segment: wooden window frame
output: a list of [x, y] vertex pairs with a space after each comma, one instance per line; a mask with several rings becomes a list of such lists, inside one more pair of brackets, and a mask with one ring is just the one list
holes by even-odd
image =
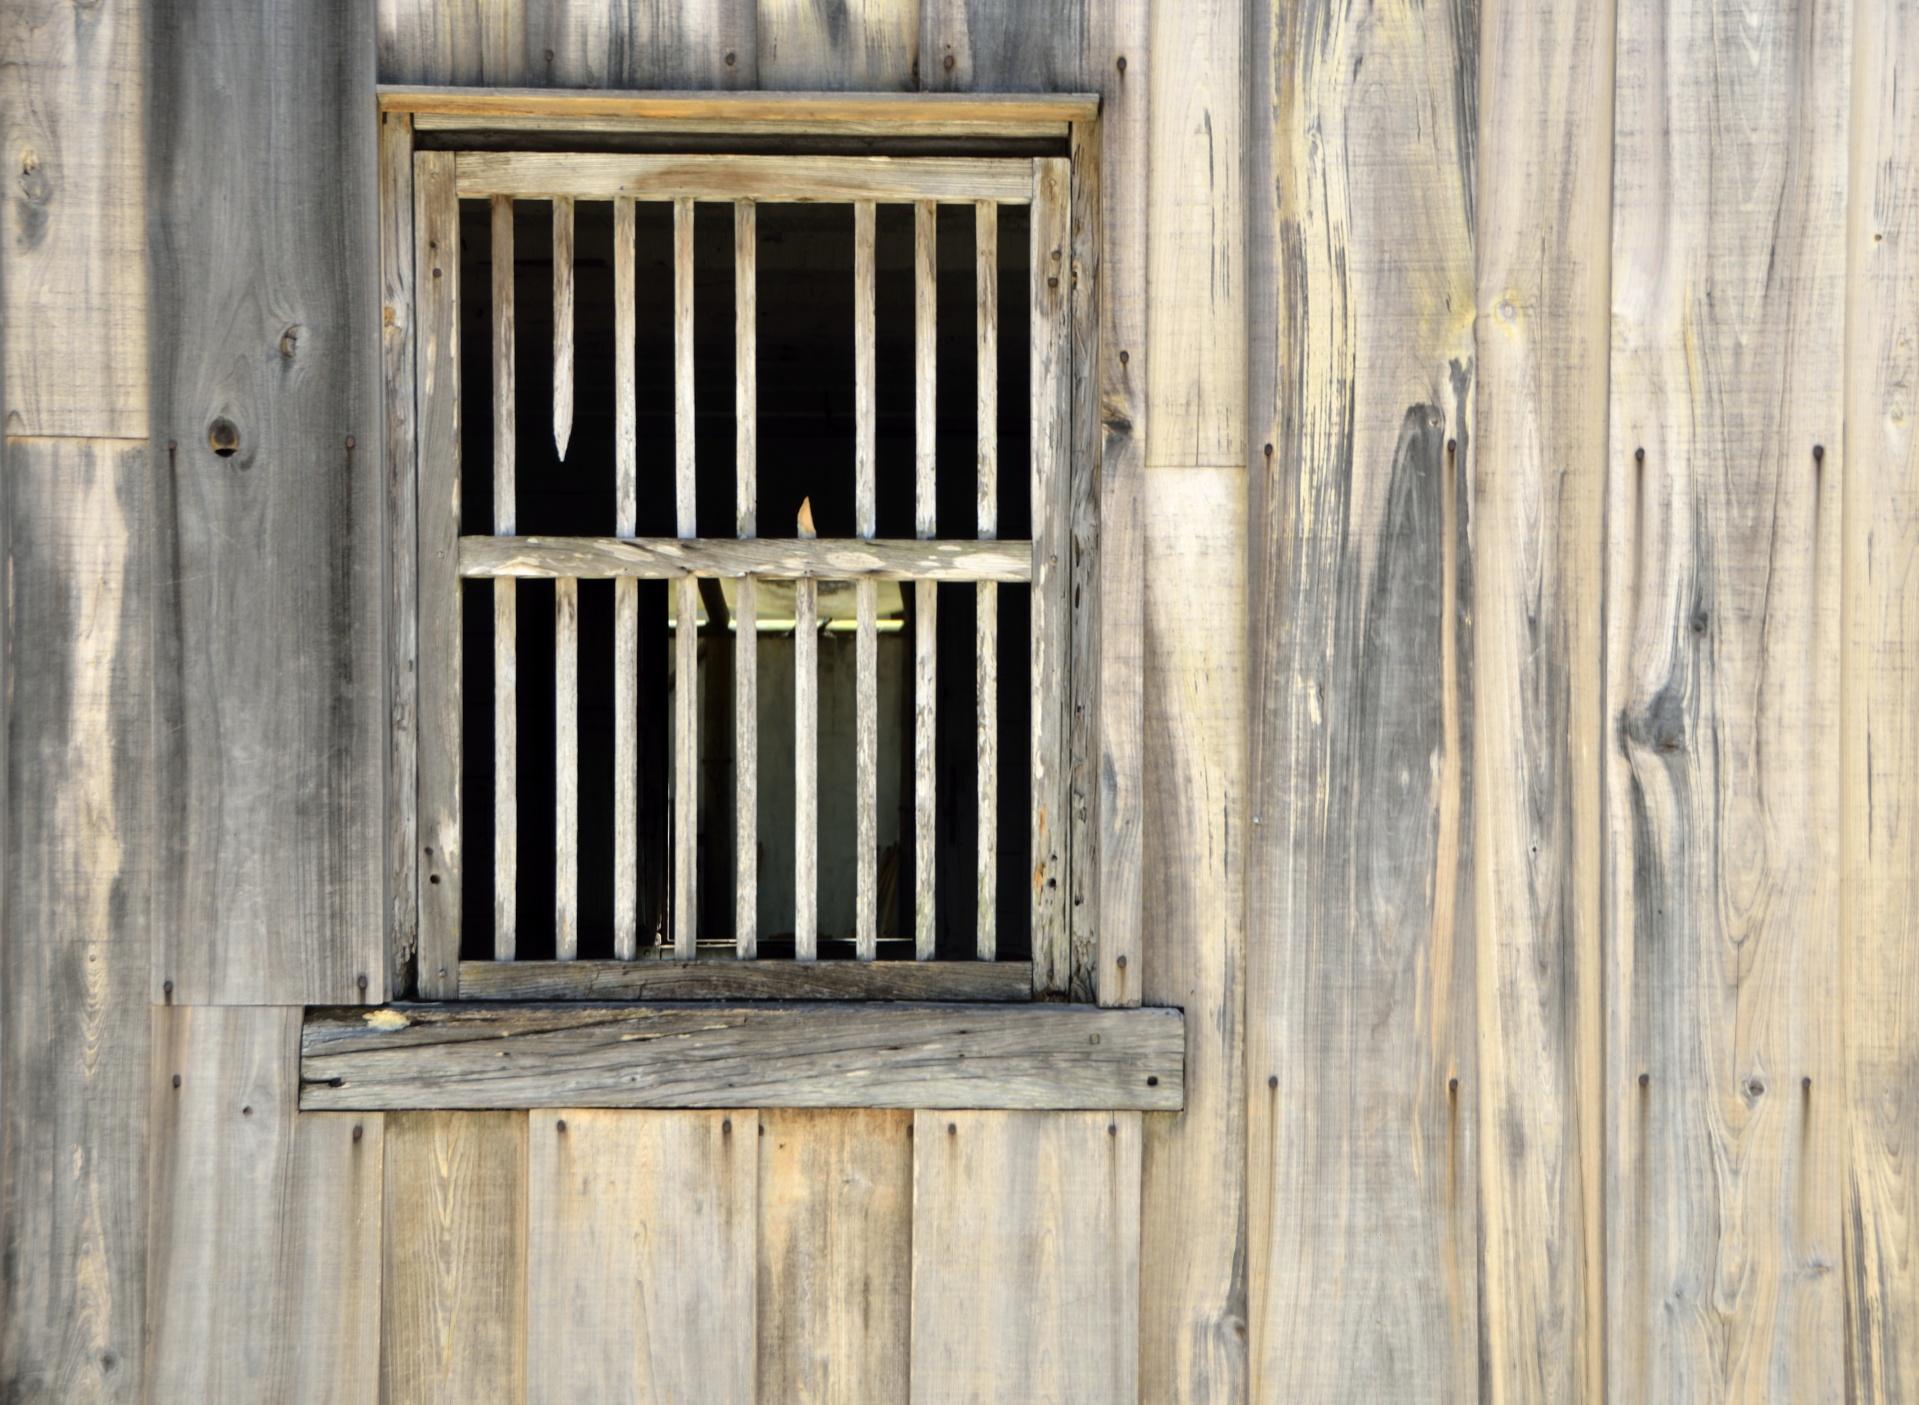
[[[1030, 998], [1119, 1007], [1138, 1005], [1137, 920], [1111, 940], [1098, 924], [1099, 628], [1098, 528], [1101, 490], [1098, 98], [1082, 95], [673, 94], [383, 88], [379, 96], [389, 582], [388, 685], [392, 702], [389, 940], [391, 987], [399, 998], [465, 1003], [310, 1016], [303, 1046], [303, 1107], [583, 1105], [577, 1058], [584, 1049], [618, 1050], [625, 1073], [593, 1092], [607, 1106], [731, 1106], [741, 1102], [737, 1058], [749, 1051], [767, 1071], [747, 1100], [769, 1106], [1178, 1107], [1184, 1024], [1177, 1010], [1087, 1010], [1107, 1023], [1081, 1030], [1061, 1004], [1018, 1007]], [[878, 138], [965, 143], [1054, 142], [1070, 163], [1070, 478], [1064, 523], [1071, 667], [1065, 799], [1069, 828], [1062, 947], [1028, 983], [1021, 963], [677, 960], [464, 963], [423, 936], [420, 914], [434, 880], [419, 813], [420, 715], [418, 444], [434, 404], [415, 380], [424, 374], [414, 324], [415, 134], [430, 132], [444, 146], [484, 133], [522, 137], [699, 138], [789, 143]], [[714, 1076], [655, 1079], [641, 1070], [662, 1044], [633, 1026], [668, 1032], [675, 1006], [523, 1003], [698, 1000], [719, 1029]], [[568, 1053], [544, 1084], [475, 1082], [455, 1065], [505, 1037], [531, 1053], [531, 1033]], [[832, 1001], [796, 1025], [792, 1001]], [[908, 1018], [900, 1029], [875, 1023], [876, 1005]], [[844, 1061], [866, 1058], [868, 1075], [848, 1085]], [[869, 1076], [877, 1039], [886, 1050], [877, 1079]], [[1122, 752], [1137, 766], [1136, 738]]]

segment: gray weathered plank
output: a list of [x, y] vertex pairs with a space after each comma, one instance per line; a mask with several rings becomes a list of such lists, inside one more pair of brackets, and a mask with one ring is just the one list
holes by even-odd
[[1843, 1081], [1838, 878], [1840, 741], [1838, 691], [1841, 565], [1850, 5], [1831, 0], [1782, 0], [1750, 8], [1733, 27], [1711, 10], [1621, 0], [1615, 27], [1611, 338], [1603, 779], [1605, 814], [1607, 1389], [1623, 1399], [1739, 1397], [1837, 1401], [1844, 1387], [1842, 1252]]
[[0, 319], [12, 344], [4, 365], [4, 432], [9, 435], [140, 438], [148, 434], [146, 183], [142, 163], [143, 87], [143, 7], [135, 0], [114, 0], [78, 8], [62, 0], [12, 0], [0, 22], [0, 132], [14, 177], [8, 186], [5, 285], [0, 290]]
[[378, 72], [381, 83], [480, 85], [516, 85], [529, 81], [524, 0], [378, 0]]
[[603, 200], [623, 195], [652, 200], [731, 201], [757, 199], [785, 202], [827, 202], [991, 199], [1012, 204], [1026, 204], [1031, 196], [1030, 162], [1015, 159], [939, 157], [728, 156], [468, 151], [457, 155], [459, 191], [465, 197], [494, 196], [547, 199], [562, 195]]
[[[1069, 124], [1100, 117], [1100, 93], [1054, 89], [979, 93], [767, 91], [762, 92], [570, 90], [403, 84], [383, 86], [379, 95], [381, 110], [416, 113], [422, 130], [584, 131], [654, 133], [672, 130], [734, 135], [787, 135], [895, 136], [908, 131], [923, 135], [1067, 139]], [[1036, 6], [1032, 11], [1043, 27], [1048, 12]]]
[[574, 1405], [588, 1401], [750, 1405], [754, 1398], [757, 1182], [759, 1152], [756, 1116], [749, 1112], [610, 1112], [571, 1108], [529, 1115], [526, 1372], [528, 1405]]
[[685, 960], [464, 963], [461, 970], [461, 997], [471, 1000], [803, 1000], [810, 999], [986, 1002], [1031, 1000], [1030, 970], [1026, 963], [868, 961]]
[[[1472, 153], [1475, 33], [1451, 7], [1396, 12], [1390, 24], [1360, 4], [1315, 11], [1276, 1], [1256, 6], [1248, 47], [1255, 66], [1247, 169], [1253, 468], [1250, 495], [1250, 784], [1247, 852], [1247, 1069], [1249, 1310], [1251, 1398], [1476, 1401], [1480, 1393], [1471, 770]], [[1155, 354], [1153, 443], [1200, 444], [1211, 429], [1187, 416], [1163, 439], [1157, 415], [1191, 400], [1161, 383], [1169, 368]]]
[[577, 954], [579, 930], [580, 808], [578, 580], [563, 577], [555, 582], [555, 700], [554, 704], [555, 882], [555, 943], [557, 959], [572, 960]]
[[155, 1401], [365, 1402], [379, 1399], [383, 1119], [377, 1114], [304, 1115], [297, 1110], [299, 1009], [295, 1008], [205, 1007], [153, 1009], [151, 1206], [148, 1299], [148, 1398]]
[[914, 1129], [912, 1399], [916, 1402], [1043, 1400], [1069, 1405], [1110, 1405], [1138, 1400], [1141, 1118], [1136, 1112], [1020, 1113], [920, 1111]]
[[[818, 662], [817, 585], [812, 579], [803, 579], [795, 585], [794, 674], [794, 856], [794, 913], [795, 955], [802, 962], [817, 958], [818, 822]], [[810, 525], [801, 527], [810, 536]]]
[[[5, 456], [7, 687], [4, 933], [0, 961], [6, 1000], [0, 1048], [6, 1078], [3, 1200], [7, 1252], [0, 1260], [7, 1308], [0, 1326], [0, 1397], [140, 1402], [146, 1246], [148, 891], [158, 843], [150, 824], [155, 779], [152, 693], [152, 462], [146, 442], [11, 438]], [[9, 328], [9, 355], [28, 353], [35, 328]]]
[[906, 1405], [909, 1389], [913, 1167], [912, 1114], [903, 1110], [769, 1109], [760, 1114], [757, 1399], [824, 1405]]
[[153, 990], [171, 981], [179, 1001], [289, 1003], [382, 997], [385, 983], [384, 826], [367, 818], [384, 813], [383, 566], [377, 125], [373, 122], [374, 26], [371, 0], [331, 9], [269, 9], [241, 0], [150, 8], [149, 111], [168, 115], [147, 128], [152, 281], [152, 429], [157, 443], [178, 442], [160, 493], [167, 593], [157, 666], [165, 772], [157, 825], [169, 842], [156, 894]]
[[633, 0], [615, 5], [598, 0], [513, 0], [524, 9], [529, 83], [581, 88], [660, 89], [752, 88], [758, 83], [755, 0]]
[[1612, 0], [1490, 6], [1482, 12], [1477, 218], [1476, 619], [1474, 849], [1481, 926], [1478, 1107], [1485, 1379], [1494, 1398], [1570, 1404], [1603, 1399], [1603, 1108], [1606, 1086], [1601, 1040], [1599, 755], [1603, 745], [1600, 688], [1612, 98]]
[[1024, 541], [805, 539], [719, 539], [468, 536], [460, 540], [460, 572], [467, 577], [549, 577], [669, 579], [690, 574], [735, 579], [749, 575], [772, 579], [973, 581], [988, 580], [1019, 583], [1032, 579], [1032, 545]]
[[[639, 614], [637, 581], [622, 578], [615, 583], [614, 902], [614, 955], [630, 961], [637, 954], [639, 919]], [[634, 537], [637, 519], [637, 451], [635, 262], [636, 208], [631, 198], [614, 201], [615, 391], [615, 531], [621, 540]]]
[[917, 91], [921, 0], [844, 0], [831, 11], [823, 11], [816, 0], [758, 0], [759, 85], [766, 90], [801, 92], [871, 90], [899, 94]]
[[1096, 25], [1105, 0], [1052, 0], [1048, 3], [1011, 3], [1007, 0], [923, 0], [919, 72], [922, 86], [932, 92], [1057, 92], [1089, 87], [1082, 65], [1088, 31]]
[[380, 1399], [410, 1405], [518, 1405], [525, 1397], [526, 1112], [400, 1112], [384, 1118], [384, 1224], [381, 1292]]
[[591, 1007], [467, 1005], [311, 1012], [303, 1034], [302, 1106], [309, 1109], [380, 1108], [812, 1106], [1179, 1109], [1184, 1021], [1177, 1010], [1114, 1010], [1062, 1005], [878, 1005], [856, 1008], [815, 1003], [788, 1005], [712, 1005]]
[[1841, 738], [1842, 933], [1849, 960], [1846, 989], [1847, 1158], [1844, 1189], [1847, 1400], [1872, 1405], [1919, 1399], [1919, 1257], [1912, 1252], [1919, 1224], [1919, 1082], [1911, 1074], [1919, 1059], [1919, 942], [1913, 938], [1913, 914], [1919, 911], [1919, 642], [1919, 517], [1906, 486], [1919, 480], [1919, 439], [1914, 436], [1913, 367], [1919, 332], [1919, 107], [1892, 99], [1919, 82], [1919, 16], [1911, 6], [1872, 0], [1856, 8], [1852, 149], [1844, 541], [1846, 563]]

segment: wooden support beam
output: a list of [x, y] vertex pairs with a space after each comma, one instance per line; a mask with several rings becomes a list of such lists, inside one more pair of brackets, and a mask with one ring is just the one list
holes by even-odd
[[417, 113], [437, 129], [448, 129], [451, 119], [475, 119], [490, 125], [538, 120], [575, 128], [583, 122], [658, 123], [674, 129], [736, 133], [890, 135], [1063, 135], [1066, 124], [1098, 117], [1099, 95], [1086, 93], [910, 94], [875, 92], [633, 92], [392, 85], [378, 91], [381, 111]]
[[1010, 158], [759, 156], [703, 156], [614, 153], [542, 153], [465, 151], [456, 156], [460, 196], [549, 199], [569, 195], [590, 200], [630, 196], [648, 200], [731, 201], [750, 199], [785, 202], [930, 201], [972, 201], [983, 197], [1020, 205], [1031, 200], [1031, 162]]
[[620, 1007], [457, 1005], [309, 1010], [302, 1035], [302, 1109], [581, 1107], [850, 1107], [1177, 1110], [1181, 1107], [1185, 1020], [1178, 1010], [1115, 1010], [1063, 1005], [700, 1005]]
[[466, 962], [461, 967], [461, 997], [476, 1001], [834, 1000], [1001, 1003], [1031, 1000], [1028, 963], [881, 961], [672, 960], [536, 962]]

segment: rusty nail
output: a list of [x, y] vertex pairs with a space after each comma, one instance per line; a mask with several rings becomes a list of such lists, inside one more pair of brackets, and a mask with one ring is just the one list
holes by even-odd
[[1635, 448], [1634, 455], [1635, 461], [1639, 462], [1643, 462], [1645, 458], [1645, 451], [1643, 447]]
[[1127, 61], [1124, 55], [1118, 57], [1116, 64], [1117, 71], [1124, 73], [1127, 67]]
[[955, 56], [949, 53], [943, 57], [942, 65], [944, 69], [950, 71], [955, 67], [956, 61]]
[[1824, 456], [1825, 450], [1823, 444], [1815, 444], [1812, 449], [1812, 454], [1815, 462], [1822, 461]]
[[721, 1129], [724, 1135], [730, 1135], [732, 1128], [731, 1118], [727, 1118], [722, 1120]]
[[1122, 365], [1129, 364], [1129, 352], [1123, 349], [1118, 354], [1118, 359]]
[[368, 977], [364, 974], [357, 976], [357, 984], [359, 989], [363, 992], [367, 990], [369, 984]]
[[1644, 1088], [1649, 1085], [1649, 1074], [1643, 1072], [1638, 1075], [1638, 1082], [1640, 1087]]
[[1276, 1074], [1273, 1074], [1268, 1076], [1267, 1085], [1270, 1089], [1276, 1089], [1279, 1081]]
[[567, 1129], [567, 1122], [563, 1119], [556, 1120], [556, 1132], [564, 1133]]
[[1127, 958], [1125, 954], [1121, 954], [1116, 957], [1116, 964], [1117, 969], [1124, 970], [1127, 966]]
[[1810, 1092], [1812, 1085], [1812, 1079], [1808, 1076], [1802, 1079], [1802, 1091]]
[[170, 979], [163, 981], [163, 994], [168, 997], [172, 996], [174, 989], [174, 982]]
[[182, 1087], [182, 1076], [176, 1073], [172, 1077], [172, 1085], [175, 1089]]
[[363, 1134], [363, 1126], [359, 1124], [355, 1124], [352, 1129], [352, 1140], [357, 1143], [362, 1140]]
[[736, 64], [736, 53], [732, 51], [728, 51], [724, 57], [724, 65], [730, 68]]
[[352, 436], [348, 436], [345, 441], [345, 446], [347, 450], [351, 451], [356, 448], [356, 439]]
[[1457, 1094], [1459, 1079], [1456, 1076], [1449, 1078], [1448, 1087], [1449, 1094]]

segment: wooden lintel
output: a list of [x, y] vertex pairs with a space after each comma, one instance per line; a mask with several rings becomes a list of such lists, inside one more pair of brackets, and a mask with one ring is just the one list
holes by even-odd
[[818, 961], [697, 959], [693, 960], [462, 962], [459, 987], [462, 998], [473, 1001], [744, 1000], [865, 1000], [991, 1003], [1024, 1002], [1031, 1000], [1030, 962], [948, 962], [828, 960]]
[[857, 579], [1027, 582], [1032, 576], [1032, 547], [1030, 541], [904, 541], [848, 539], [718, 539], [465, 536], [459, 542], [459, 574], [473, 578], [584, 578], [676, 579], [682, 577], [853, 580]]
[[775, 1107], [1178, 1111], [1183, 1105], [1184, 1019], [1177, 1009], [1122, 1010], [1063, 1005], [795, 1004], [681, 1004], [643, 1005], [452, 1005], [309, 1009], [302, 1034], [300, 1106], [309, 1110], [464, 1109], [567, 1107], [684, 1108]]

